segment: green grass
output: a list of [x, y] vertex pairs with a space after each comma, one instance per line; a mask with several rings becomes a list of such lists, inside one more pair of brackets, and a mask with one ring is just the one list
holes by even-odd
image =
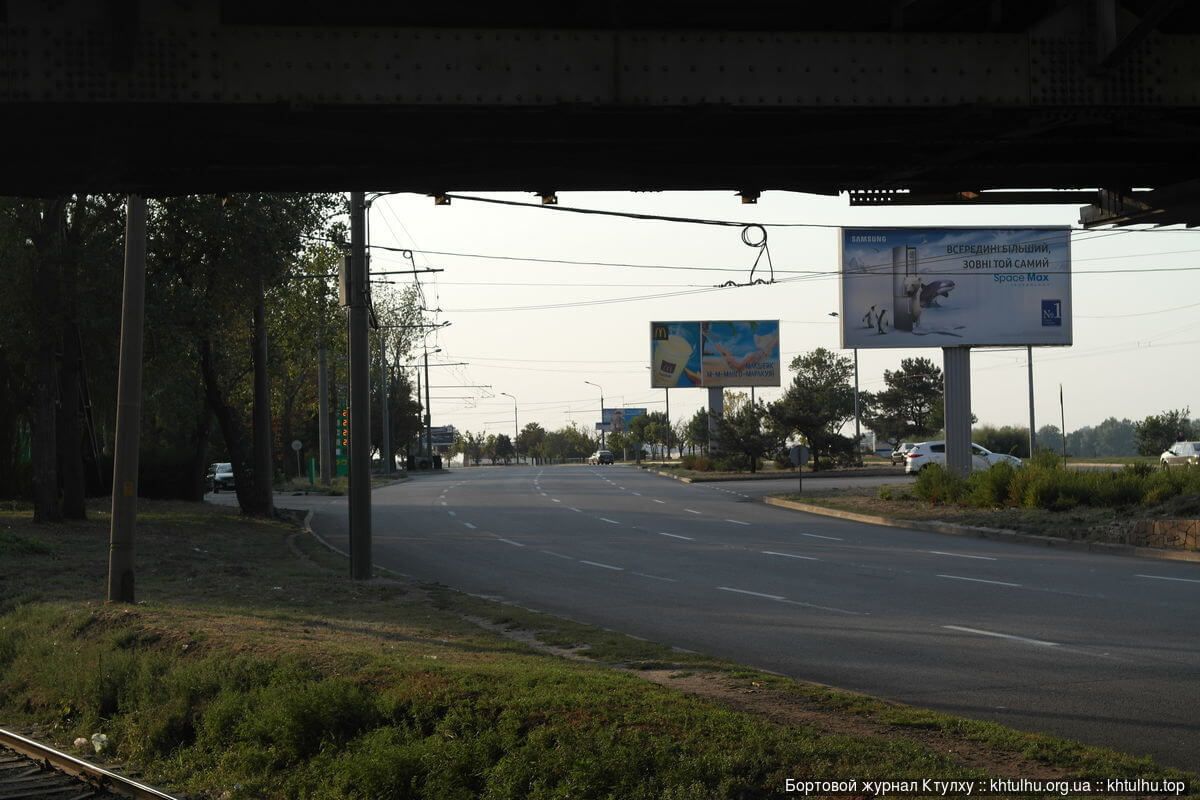
[[[700, 655], [433, 586], [388, 579], [349, 582], [344, 560], [286, 522], [245, 519], [231, 510], [195, 504], [143, 503], [137, 533], [139, 604], [104, 605], [107, 516], [94, 509], [90, 522], [36, 526], [16, 512], [0, 518], [6, 544], [0, 570], [0, 723], [34, 725], [61, 743], [103, 731], [111, 744], [104, 755], [137, 766], [149, 781], [185, 788], [193, 796], [236, 798], [779, 798], [784, 778], [969, 778], [987, 774], [920, 736], [933, 730], [962, 747], [981, 741], [995, 741], [997, 765], [1021, 759], [1110, 775], [1176, 776], [1151, 762], [804, 684]], [[639, 677], [648, 670], [673, 673], [673, 680], [712, 679], [740, 691], [795, 697], [820, 713], [864, 722], [866, 729], [832, 733], [810, 724], [777, 722], [737, 706], [656, 685]], [[590, 661], [564, 659], [492, 631], [505, 628]]]

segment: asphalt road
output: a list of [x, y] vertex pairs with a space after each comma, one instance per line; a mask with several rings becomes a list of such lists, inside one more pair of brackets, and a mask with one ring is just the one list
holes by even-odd
[[[1138, 754], [1148, 753], [1168, 764], [1200, 772], [1200, 566], [954, 537], [870, 525], [765, 506], [753, 498], [769, 487], [736, 482], [689, 485], [626, 467], [558, 466], [464, 469], [379, 489], [372, 494], [375, 563], [411, 576], [812, 681], [1030, 730], [1045, 731]], [[279, 505], [315, 508], [314, 528], [345, 547], [345, 498], [280, 498]]]

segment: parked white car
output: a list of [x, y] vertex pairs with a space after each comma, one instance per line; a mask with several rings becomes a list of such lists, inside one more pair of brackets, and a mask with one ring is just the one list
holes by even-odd
[[916, 444], [909, 442], [901, 442], [890, 454], [891, 465], [898, 465], [906, 463], [906, 455]]
[[1176, 466], [1200, 465], [1200, 442], [1192, 441], [1174, 443], [1171, 447], [1160, 455], [1160, 464], [1163, 469]]
[[[906, 453], [905, 474], [914, 474], [930, 464], [937, 464], [945, 466], [945, 441], [931, 441], [916, 444]], [[1020, 459], [1006, 454], [994, 453], [979, 445], [971, 443], [973, 471], [985, 470], [998, 463], [1008, 463], [1018, 468], [1022, 463]]]

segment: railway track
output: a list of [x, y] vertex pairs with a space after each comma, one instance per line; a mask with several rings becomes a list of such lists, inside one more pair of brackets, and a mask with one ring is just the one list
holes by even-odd
[[123, 798], [136, 798], [140, 800], [178, 800], [172, 796], [7, 730], [0, 729], [0, 800], [119, 800]]

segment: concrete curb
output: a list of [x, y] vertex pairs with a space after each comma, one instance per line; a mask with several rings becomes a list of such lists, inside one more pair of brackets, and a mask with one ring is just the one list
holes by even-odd
[[[797, 480], [798, 476], [794, 472], [783, 475], [772, 475], [768, 477], [732, 477], [726, 476], [709, 478], [705, 477], [696, 478], [678, 475], [670, 472], [643, 467], [645, 471], [687, 483], [728, 482], [740, 481], [745, 482], [772, 480]], [[877, 477], [881, 476], [902, 478], [906, 477], [903, 472], [898, 473], [894, 470], [881, 468], [864, 470], [851, 473], [836, 471], [823, 471], [803, 474], [803, 480], [820, 480], [828, 478], [851, 477]]]
[[884, 526], [902, 528], [942, 534], [1062, 548], [1085, 552], [1138, 557], [1159, 560], [1200, 563], [1200, 552], [1165, 550], [1129, 545], [1071, 540], [1054, 537], [1025, 534], [1003, 529], [971, 526], [945, 522], [895, 519], [834, 509], [768, 496], [763, 499], [766, 504], [798, 511]]

